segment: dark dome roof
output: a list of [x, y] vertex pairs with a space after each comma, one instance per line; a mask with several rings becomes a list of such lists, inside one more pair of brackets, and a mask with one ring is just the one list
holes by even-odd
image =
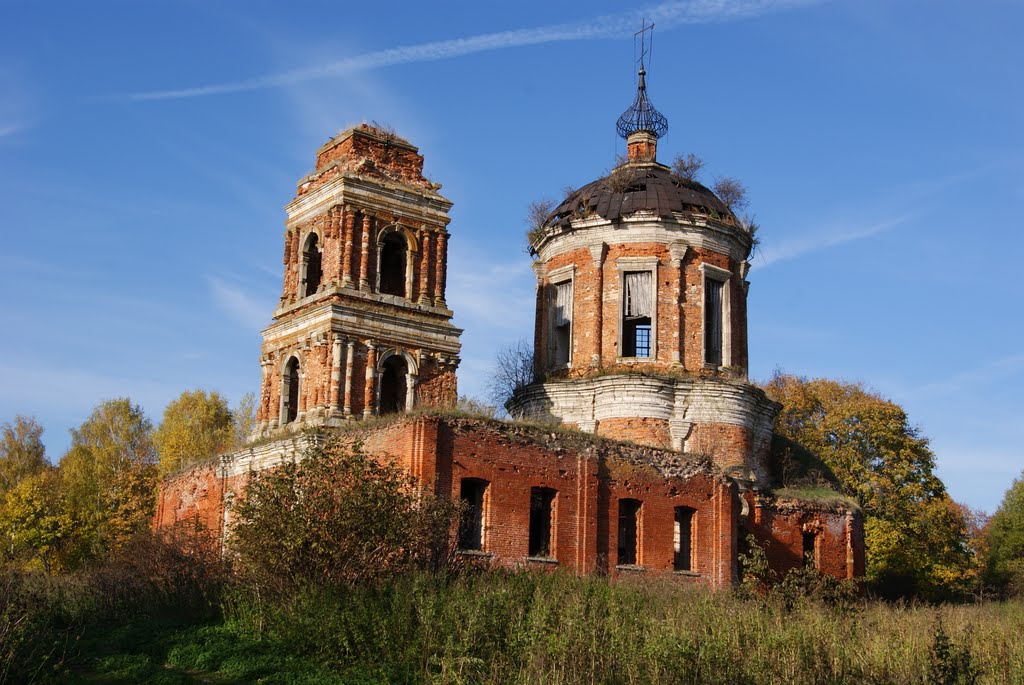
[[607, 220], [614, 220], [639, 210], [655, 211], [659, 217], [671, 217], [673, 213], [696, 210], [706, 213], [717, 213], [724, 221], [735, 223], [735, 217], [726, 205], [709, 189], [697, 182], [683, 179], [673, 174], [670, 169], [659, 164], [623, 165], [605, 177], [592, 182], [569, 194], [547, 219], [546, 226], [567, 226], [570, 220], [594, 213]]

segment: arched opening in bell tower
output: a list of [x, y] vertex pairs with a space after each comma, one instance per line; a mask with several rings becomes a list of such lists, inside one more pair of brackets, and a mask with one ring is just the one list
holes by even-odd
[[318, 237], [316, 233], [311, 233], [305, 241], [302, 256], [302, 282], [301, 287], [302, 297], [307, 297], [316, 293], [321, 283], [322, 273], [322, 254], [320, 250]]
[[408, 263], [408, 244], [404, 236], [397, 232], [390, 232], [383, 239], [380, 252], [379, 293], [407, 297], [406, 287]]
[[384, 360], [380, 384], [380, 393], [379, 414], [397, 413], [405, 410], [407, 405], [407, 379], [409, 371], [408, 363], [401, 354], [395, 354]]
[[281, 419], [282, 424], [291, 423], [297, 419], [298, 413], [300, 383], [299, 372], [299, 358], [292, 356], [287, 363], [282, 378], [281, 398], [282, 396]]

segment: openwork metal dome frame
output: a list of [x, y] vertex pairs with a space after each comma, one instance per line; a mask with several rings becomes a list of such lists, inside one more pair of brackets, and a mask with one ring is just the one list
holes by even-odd
[[628, 138], [630, 134], [640, 131], [647, 131], [659, 138], [665, 135], [668, 130], [668, 119], [656, 109], [647, 97], [645, 79], [646, 70], [642, 66], [639, 72], [638, 92], [633, 103], [617, 120], [616, 129], [619, 135], [624, 138]]

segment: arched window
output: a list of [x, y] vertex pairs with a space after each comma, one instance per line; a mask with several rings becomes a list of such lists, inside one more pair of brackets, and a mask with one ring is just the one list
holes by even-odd
[[380, 251], [379, 292], [403, 297], [407, 296], [406, 288], [408, 261], [408, 244], [404, 236], [397, 232], [390, 232], [383, 239]]
[[396, 354], [384, 360], [380, 384], [380, 414], [396, 413], [406, 410], [408, 364], [402, 355]]
[[316, 233], [311, 233], [306, 240], [302, 255], [303, 275], [301, 287], [302, 297], [307, 297], [316, 293], [321, 283], [322, 273], [322, 255], [318, 242], [318, 237]]
[[281, 424], [294, 422], [298, 416], [299, 394], [299, 359], [293, 356], [287, 363], [283, 374], [281, 395], [282, 399], [281, 416]]

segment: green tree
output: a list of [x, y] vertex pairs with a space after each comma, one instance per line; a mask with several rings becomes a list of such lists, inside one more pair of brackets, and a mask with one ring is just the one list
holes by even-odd
[[139, 405], [133, 405], [127, 397], [101, 402], [79, 429], [72, 429], [72, 444], [60, 463], [64, 495], [68, 513], [76, 523], [76, 534], [68, 556], [78, 562], [118, 549], [135, 533], [148, 529], [155, 509], [156, 459], [152, 441], [152, 425]]
[[954, 597], [968, 590], [975, 568], [962, 509], [950, 499], [941, 480], [934, 474], [935, 458], [926, 440], [909, 422], [904, 409], [857, 384], [776, 374], [764, 387], [770, 397], [784, 406], [776, 420], [774, 451], [783, 472], [791, 472], [793, 454], [801, 454], [795, 478], [832, 481], [840, 491], [856, 500], [864, 511], [867, 554], [867, 580], [876, 592], [889, 597], [914, 595], [936, 600]]
[[423, 493], [408, 474], [385, 458], [374, 458], [336, 439], [330, 439], [325, 445], [311, 449], [300, 460], [254, 475], [233, 510], [235, 521], [230, 544], [245, 579], [274, 594], [286, 594], [301, 586], [320, 586], [377, 579], [416, 568], [436, 568], [448, 562], [452, 551], [451, 535], [460, 508], [450, 500]]
[[203, 460], [231, 448], [234, 442], [236, 428], [226, 400], [216, 392], [209, 393], [199, 389], [192, 391], [185, 391], [165, 408], [162, 421], [152, 438], [159, 456], [159, 470], [161, 475], [166, 475], [198, 461]]
[[987, 530], [988, 555], [985, 576], [988, 582], [1001, 591], [1013, 595], [1024, 594], [1024, 472], [1006, 492], [1000, 505], [992, 517]]
[[0, 429], [0, 502], [8, 491], [14, 488], [24, 479], [45, 471], [49, 466], [45, 456], [45, 448], [41, 440], [43, 429], [34, 418], [20, 416], [16, 416], [13, 424], [5, 423]]

